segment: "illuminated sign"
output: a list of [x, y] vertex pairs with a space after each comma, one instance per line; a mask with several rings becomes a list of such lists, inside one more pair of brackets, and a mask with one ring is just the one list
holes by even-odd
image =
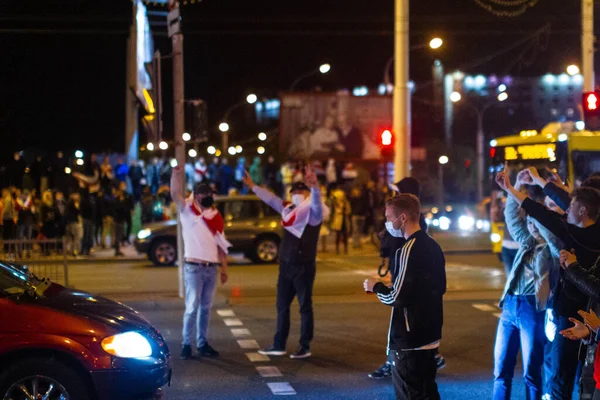
[[555, 161], [555, 156], [556, 144], [537, 144], [535, 145], [507, 146], [504, 150], [505, 152], [505, 160], [509, 161], [514, 160], [524, 160], [547, 159], [551, 161]]

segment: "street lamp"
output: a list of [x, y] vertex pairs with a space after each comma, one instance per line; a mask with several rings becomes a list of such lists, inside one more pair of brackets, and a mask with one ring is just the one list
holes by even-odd
[[149, 142], [146, 147], [148, 149], [146, 150], [153, 151], [155, 149], [154, 144], [151, 142]]
[[159, 144], [159, 148], [162, 150], [166, 150], [168, 149], [168, 145], [165, 141], [161, 141]]
[[195, 149], [191, 149], [188, 151], [188, 155], [192, 158], [195, 158], [197, 155], [197, 153]]
[[249, 94], [246, 98], [247, 103], [252, 104], [256, 103], [256, 102], [258, 99], [256, 95], [254, 94]]
[[265, 153], [265, 148], [262, 146], [261, 146], [257, 148], [257, 153], [262, 155], [263, 154]]
[[[429, 43], [423, 43], [415, 45], [410, 47], [410, 51], [422, 49], [429, 47], [431, 49], [436, 50], [442, 47], [443, 43], [442, 39], [438, 37], [430, 39]], [[391, 66], [394, 61], [395, 56], [393, 54], [388, 60], [384, 69], [384, 73], [383, 80], [387, 88], [390, 84], [391, 81], [389, 76], [390, 72]]]
[[84, 164], [84, 160], [80, 158], [76, 160], [76, 164], [79, 166], [85, 165]]
[[461, 100], [462, 98], [461, 94], [458, 92], [455, 91], [450, 94], [450, 100], [455, 103]]
[[219, 130], [224, 133], [229, 131], [229, 124], [225, 122], [221, 122], [219, 126]]
[[75, 157], [78, 158], [83, 158], [83, 154], [84, 155], [82, 151], [78, 150], [76, 151], [75, 152]]
[[431, 40], [429, 43], [430, 48], [433, 49], [438, 49], [443, 45], [443, 41], [441, 38], [437, 37], [436, 37], [432, 39]]
[[224, 114], [222, 122], [219, 125], [219, 129], [222, 133], [222, 148], [224, 149], [228, 148], [228, 142], [229, 134], [228, 134], [230, 127], [227, 121], [231, 112], [238, 108], [247, 104], [254, 104], [258, 99], [257, 95], [252, 93], [247, 95], [246, 99], [231, 106]]
[[580, 70], [578, 66], [573, 64], [571, 65], [569, 65], [566, 70], [569, 75], [572, 76], [579, 74]]
[[71, 168], [67, 167], [66, 166], [64, 170], [65, 174], [71, 174], [72, 170], [71, 172]]
[[448, 163], [449, 162], [449, 158], [447, 156], [443, 155], [441, 157], [440, 155], [438, 162], [439, 160], [439, 164], [444, 165]]
[[438, 195], [438, 199], [439, 205], [440, 207], [444, 205], [444, 193], [445, 191], [443, 167], [445, 165], [449, 162], [449, 158], [445, 155], [443, 155], [439, 157], [438, 162], [439, 162], [438, 167], [438, 176], [439, 182]]
[[186, 132], [182, 134], [182, 138], [184, 142], [189, 142], [187, 141], [191, 140], [191, 135], [188, 133]]
[[235, 147], [232, 146], [228, 148], [228, 153], [231, 155], [235, 155], [237, 152]]
[[266, 133], [262, 132], [258, 134], [258, 138], [260, 141], [264, 141], [268, 138], [267, 137]]
[[498, 101], [502, 102], [508, 99], [508, 94], [505, 92], [503, 92], [498, 95]]
[[331, 65], [327, 63], [321, 65], [316, 69], [312, 69], [309, 71], [301, 75], [293, 81], [290, 87], [289, 92], [293, 92], [296, 86], [302, 79], [315, 75], [319, 73], [324, 74], [328, 73], [331, 69]]
[[237, 154], [238, 152], [238, 154], [242, 152], [243, 150], [242, 146], [238, 145], [235, 148]]
[[208, 154], [214, 155], [216, 152], [216, 148], [213, 146], [208, 146], [207, 150]]

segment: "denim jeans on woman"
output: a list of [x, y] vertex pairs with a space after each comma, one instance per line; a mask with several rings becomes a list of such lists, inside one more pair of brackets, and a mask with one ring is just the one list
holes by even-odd
[[503, 308], [498, 327], [494, 354], [495, 354], [493, 400], [511, 399], [512, 382], [517, 359], [517, 355], [520, 349], [523, 365], [523, 375], [526, 392], [526, 400], [540, 399], [543, 394], [542, 371], [544, 356], [544, 347], [547, 340], [544, 333], [545, 311], [537, 311], [535, 295], [523, 296], [507, 295], [504, 301]]
[[185, 292], [185, 310], [183, 322], [183, 345], [192, 345], [194, 325], [196, 325], [196, 346], [201, 347], [207, 343], [207, 337], [210, 314], [217, 282], [217, 275], [218, 266], [208, 267], [185, 263], [184, 268]]

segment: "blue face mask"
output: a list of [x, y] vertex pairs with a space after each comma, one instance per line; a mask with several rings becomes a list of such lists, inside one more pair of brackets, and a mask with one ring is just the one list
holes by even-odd
[[397, 238], [403, 237], [404, 235], [402, 230], [403, 226], [400, 227], [400, 229], [395, 229], [393, 225], [400, 217], [398, 217], [393, 221], [389, 221], [385, 223], [385, 226], [390, 235]]

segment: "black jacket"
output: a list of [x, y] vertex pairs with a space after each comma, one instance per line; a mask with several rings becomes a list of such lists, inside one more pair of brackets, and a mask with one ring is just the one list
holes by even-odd
[[394, 255], [394, 262], [391, 267], [397, 270], [397, 274], [393, 281], [392, 287], [388, 287], [380, 282], [375, 285], [373, 290], [378, 296], [381, 302], [393, 307], [390, 326], [388, 345], [388, 350], [400, 350], [415, 349], [435, 342], [441, 339], [442, 335], [443, 315], [443, 296], [446, 291], [445, 257], [438, 243], [423, 231], [420, 230], [408, 238], [404, 246], [396, 251]]

